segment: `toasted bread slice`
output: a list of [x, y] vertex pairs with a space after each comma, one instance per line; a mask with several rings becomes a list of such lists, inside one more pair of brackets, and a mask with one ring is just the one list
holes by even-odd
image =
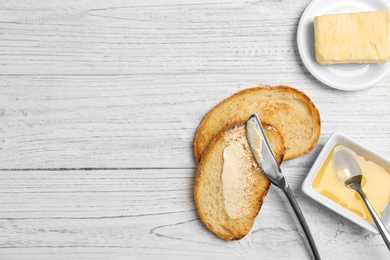
[[287, 86], [279, 86], [275, 87], [261, 86], [260, 87], [248, 89], [237, 93], [220, 103], [209, 112], [202, 121], [197, 132], [194, 143], [194, 150], [195, 156], [198, 162], [206, 148], [213, 139], [220, 131], [238, 121], [246, 120], [254, 113], [258, 114], [261, 120], [267, 122], [280, 130], [284, 138], [287, 150], [283, 160], [289, 160], [298, 157], [311, 151], [317, 143], [320, 136], [321, 126], [319, 112], [313, 103], [305, 94], [298, 90]]
[[[270, 182], [260, 169], [255, 161], [246, 137], [246, 128], [245, 124], [241, 124], [219, 134], [210, 145], [198, 165], [195, 188], [195, 198], [199, 215], [201, 219], [208, 229], [223, 239], [230, 240], [240, 239], [249, 233], [253, 225], [255, 218], [259, 212], [270, 185]], [[239, 155], [243, 157], [231, 163], [237, 163], [241, 170], [240, 176], [245, 176], [239, 181], [243, 184], [229, 194], [223, 190], [227, 181], [223, 178], [224, 161], [226, 158], [224, 154], [225, 149], [231, 145], [237, 145]], [[282, 162], [285, 150], [283, 138], [277, 129], [265, 123], [262, 123], [267, 137], [273, 150], [279, 164]], [[231, 206], [229, 199], [233, 199], [233, 209], [229, 211], [228, 206]]]

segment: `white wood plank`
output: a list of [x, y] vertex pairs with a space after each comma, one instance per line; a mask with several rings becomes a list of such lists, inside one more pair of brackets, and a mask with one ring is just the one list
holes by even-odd
[[55, 1], [16, 1], [4, 0], [0, 5], [0, 74], [45, 74], [127, 74], [179, 74], [238, 73], [256, 73], [284, 71], [297, 73], [301, 70], [296, 47], [295, 35], [299, 18], [309, 0], [281, 2], [277, 1], [194, 1], [168, 0], [163, 2], [149, 1], [106, 1], [99, 3], [95, 1], [66, 1], [66, 4]]
[[[109, 171], [2, 171], [0, 175], [0, 253], [1, 259], [97, 259], [112, 258], [160, 259], [183, 258], [228, 259], [257, 258], [276, 259], [284, 258], [297, 259], [306, 259], [310, 258], [302, 232], [283, 196], [278, 190], [272, 188], [251, 233], [240, 241], [226, 242], [216, 237], [207, 230], [198, 218], [193, 198], [194, 170], [155, 170]], [[324, 259], [344, 258], [373, 259], [385, 259], [389, 253], [379, 235], [370, 234], [353, 224], [312, 201], [302, 194], [299, 187], [308, 168], [296, 167], [292, 169], [285, 169], [287, 177], [306, 217]]]
[[320, 111], [322, 119], [322, 135], [315, 155], [331, 133], [337, 131], [347, 134], [385, 156], [390, 156], [388, 139], [390, 126], [390, 112], [388, 102], [390, 96], [389, 79], [377, 86], [360, 92], [340, 92], [323, 86], [306, 74], [264, 74], [200, 75], [180, 75], [148, 76], [146, 81], [144, 76], [49, 76], [13, 77], [9, 76], [0, 78], [0, 142], [0, 168], [87, 168], [91, 167], [120, 168], [158, 167], [171, 168], [194, 168], [195, 164], [192, 153], [192, 144], [196, 130], [203, 116], [215, 105], [237, 91], [264, 83], [275, 85], [279, 83], [288, 84], [301, 90], [309, 95]]

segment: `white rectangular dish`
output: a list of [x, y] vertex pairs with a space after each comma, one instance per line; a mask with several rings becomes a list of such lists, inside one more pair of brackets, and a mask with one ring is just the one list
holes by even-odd
[[[313, 188], [313, 183], [317, 175], [331, 152], [336, 145], [342, 145], [370, 161], [382, 167], [387, 170], [390, 170], [390, 161], [381, 156], [362, 145], [344, 135], [337, 133], [333, 133], [329, 138], [321, 151], [303, 183], [302, 188], [303, 192], [308, 196], [332, 210], [344, 217], [354, 222], [364, 228], [374, 233], [379, 233], [374, 223], [371, 223], [325, 196]], [[384, 212], [383, 213], [381, 218], [386, 227], [389, 228], [390, 224], [390, 203], [388, 203]]]

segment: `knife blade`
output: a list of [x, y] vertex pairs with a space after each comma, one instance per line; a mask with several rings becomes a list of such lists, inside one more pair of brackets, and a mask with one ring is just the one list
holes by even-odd
[[[285, 184], [284, 176], [282, 175], [281, 170], [267, 138], [266, 136], [260, 120], [258, 116], [255, 114], [248, 118], [246, 132], [247, 130], [247, 138], [256, 161], [259, 166], [263, 171], [272, 184], [282, 188]], [[259, 154], [259, 150], [261, 150], [261, 154]]]
[[321, 259], [313, 238], [313, 237], [302, 212], [289, 186], [284, 177], [266, 136], [259, 117], [255, 114], [254, 114], [249, 117], [246, 126], [247, 138], [256, 162], [266, 176], [272, 184], [283, 190], [289, 201], [304, 231], [315, 259]]

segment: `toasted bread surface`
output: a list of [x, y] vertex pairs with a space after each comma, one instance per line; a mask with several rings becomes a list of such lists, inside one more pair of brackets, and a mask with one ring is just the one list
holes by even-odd
[[[250, 232], [254, 222], [255, 218], [259, 212], [269, 188], [270, 182], [257, 165], [249, 146], [246, 136], [246, 128], [245, 123], [234, 127], [226, 131], [222, 131], [211, 143], [198, 165], [195, 187], [195, 198], [199, 215], [201, 219], [208, 229], [223, 239], [230, 240], [240, 239]], [[233, 142], [237, 142], [237, 144], [244, 148], [245, 165], [242, 166], [248, 181], [243, 189], [245, 197], [245, 214], [238, 218], [229, 216], [226, 209], [222, 178], [224, 161], [224, 149]], [[279, 164], [282, 162], [285, 151], [283, 137], [277, 129], [263, 122], [263, 127]]]
[[203, 119], [197, 131], [194, 143], [194, 152], [198, 163], [206, 148], [217, 134], [222, 130], [238, 121], [247, 120], [251, 114], [255, 113], [260, 117], [261, 121], [265, 121], [276, 127], [283, 135], [287, 150], [283, 160], [289, 160], [298, 157], [311, 151], [317, 143], [320, 136], [321, 126], [320, 115], [317, 109], [311, 100], [302, 92], [296, 89], [286, 86], [278, 86], [274, 87], [266, 86], [262, 86], [254, 88], [248, 89], [239, 92], [228, 98], [213, 108]]

